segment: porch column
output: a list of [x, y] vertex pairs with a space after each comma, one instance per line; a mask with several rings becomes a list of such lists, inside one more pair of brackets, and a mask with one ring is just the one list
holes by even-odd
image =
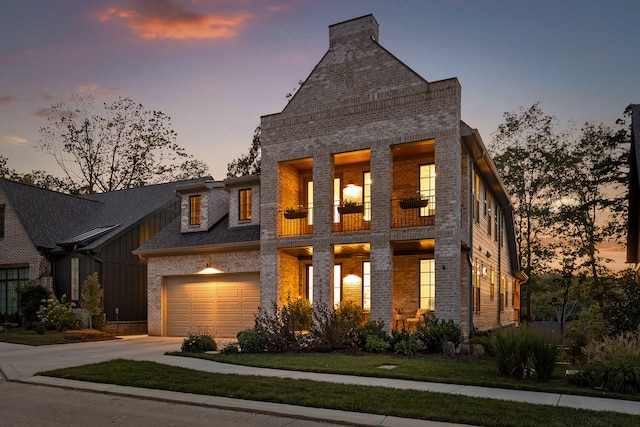
[[312, 259], [313, 265], [314, 298], [313, 305], [323, 304], [332, 307], [333, 259], [333, 251], [330, 241], [333, 225], [333, 190], [334, 168], [331, 153], [327, 147], [314, 153], [313, 162], [313, 198], [314, 204], [313, 233], [312, 237], [313, 251]]
[[393, 281], [393, 254], [390, 242], [380, 239], [376, 239], [371, 242], [370, 263], [371, 261], [371, 300], [370, 321], [383, 321], [387, 332], [391, 331], [393, 319], [392, 285]]

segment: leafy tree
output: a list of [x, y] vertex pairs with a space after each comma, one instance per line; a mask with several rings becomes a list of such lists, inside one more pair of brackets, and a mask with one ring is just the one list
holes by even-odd
[[107, 192], [173, 180], [178, 176], [196, 177], [205, 175], [208, 168], [203, 162], [195, 160], [176, 143], [176, 132], [171, 128], [170, 117], [159, 111], [144, 109], [143, 105], [122, 97], [110, 104], [105, 103], [97, 108], [92, 98], [75, 95], [69, 105], [62, 102], [52, 105], [47, 126], [40, 129], [41, 141], [39, 149], [52, 155], [68, 181], [74, 183], [80, 193]]
[[259, 126], [255, 129], [251, 147], [248, 154], [242, 155], [238, 158], [234, 160], [227, 165], [227, 178], [237, 177], [256, 174], [260, 174], [261, 152], [261, 127]]
[[88, 276], [83, 283], [81, 290], [81, 298], [80, 307], [86, 310], [90, 313], [90, 329], [92, 329], [92, 316], [102, 314], [103, 310], [103, 302], [104, 292], [99, 281], [98, 273], [96, 272]]
[[640, 285], [635, 282], [635, 271], [630, 268], [619, 273], [615, 285], [608, 288], [607, 296], [603, 305], [602, 312], [603, 319], [607, 322], [610, 334], [613, 336], [623, 333], [637, 331], [640, 326], [640, 293]]
[[7, 166], [8, 159], [0, 154], [0, 177], [10, 179], [14, 181], [20, 182], [55, 191], [73, 193], [73, 187], [69, 185], [69, 183], [65, 181], [39, 170], [32, 170], [31, 173], [21, 174], [12, 169]]
[[547, 263], [552, 255], [552, 251], [543, 238], [548, 234], [549, 220], [554, 182], [552, 174], [553, 163], [557, 161], [562, 135], [557, 130], [557, 121], [553, 116], [545, 115], [537, 102], [525, 111], [522, 107], [518, 113], [504, 112], [504, 121], [493, 135], [493, 141], [490, 148], [494, 162], [511, 196], [515, 214], [514, 218], [523, 271], [530, 279], [525, 286], [526, 308], [525, 318], [531, 319], [531, 288], [537, 280], [535, 276], [543, 273], [547, 268]]
[[629, 141], [627, 130], [623, 128], [615, 130], [607, 126], [585, 123], [576, 141], [568, 143], [561, 167], [556, 174], [558, 182], [556, 196], [558, 204], [553, 217], [556, 223], [556, 234], [565, 244], [565, 248], [572, 253], [575, 273], [579, 275], [582, 284], [590, 283], [589, 289], [595, 301], [602, 307], [604, 299], [604, 286], [600, 278], [611, 274], [606, 264], [608, 260], [599, 255], [598, 245], [605, 241], [614, 240], [621, 235], [625, 223], [622, 215], [626, 201], [626, 190], [624, 183], [627, 176], [628, 150], [626, 145]]

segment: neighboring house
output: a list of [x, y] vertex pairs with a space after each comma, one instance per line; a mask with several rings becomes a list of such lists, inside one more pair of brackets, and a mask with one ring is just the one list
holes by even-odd
[[[477, 131], [461, 121], [461, 86], [455, 78], [429, 83], [378, 44], [378, 25], [372, 14], [329, 26], [329, 49], [281, 113], [261, 117], [262, 143], [261, 177], [238, 178], [177, 189], [182, 198], [182, 222], [172, 224], [135, 252], [149, 263], [149, 334], [185, 336], [186, 331], [205, 327], [215, 330], [218, 336], [234, 336], [237, 331], [251, 325], [258, 306], [267, 307], [301, 297], [329, 307], [347, 300], [362, 306], [371, 320], [383, 320], [388, 327], [398, 327], [424, 311], [459, 323], [467, 335], [474, 327], [483, 330], [518, 323], [520, 284], [527, 278], [520, 271], [510, 199]], [[229, 216], [207, 214], [211, 201], [228, 194]]]
[[627, 250], [627, 263], [633, 263], [636, 273], [636, 281], [640, 283], [640, 167], [640, 104], [634, 104], [632, 108], [631, 143], [629, 165], [629, 196], [628, 219]]
[[[90, 274], [97, 272], [104, 291], [104, 309], [109, 321], [139, 322], [139, 330], [146, 332], [147, 307], [146, 266], [131, 252], [180, 215], [179, 201], [174, 190], [177, 182], [82, 196], [72, 196], [0, 178], [0, 314], [17, 312], [16, 286], [27, 281], [36, 281], [49, 287], [59, 297], [66, 294], [67, 300], [79, 302], [81, 285]], [[178, 182], [188, 184], [196, 180]]]

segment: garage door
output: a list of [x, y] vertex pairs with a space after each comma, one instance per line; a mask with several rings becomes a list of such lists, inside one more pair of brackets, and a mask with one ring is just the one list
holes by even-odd
[[238, 331], [254, 326], [255, 315], [260, 303], [259, 274], [239, 275], [200, 276], [178, 277], [168, 278], [165, 282], [166, 314], [166, 336], [187, 336], [190, 331], [207, 329], [214, 332], [217, 337], [224, 338], [235, 338]]

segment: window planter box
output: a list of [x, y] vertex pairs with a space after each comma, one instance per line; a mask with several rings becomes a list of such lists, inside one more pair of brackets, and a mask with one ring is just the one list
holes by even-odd
[[284, 212], [284, 217], [287, 219], [297, 219], [306, 218], [308, 214], [307, 213], [307, 212], [302, 211], [299, 211], [295, 212]]
[[338, 208], [338, 212], [343, 215], [346, 214], [363, 213], [364, 209], [364, 205], [345, 205], [343, 206], [339, 206]]
[[414, 209], [426, 207], [428, 204], [428, 199], [422, 199], [413, 198], [409, 199], [402, 199], [400, 202], [400, 207], [403, 209]]

